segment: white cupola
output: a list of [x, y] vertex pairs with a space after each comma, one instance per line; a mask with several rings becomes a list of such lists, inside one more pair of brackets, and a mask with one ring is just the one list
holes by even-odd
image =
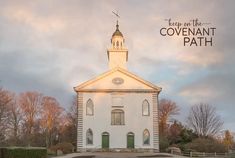
[[123, 36], [119, 29], [118, 21], [117, 20], [116, 29], [112, 36], [111, 41], [111, 48], [107, 50], [108, 57], [109, 63], [109, 68], [112, 69], [116, 67], [120, 67], [126, 69], [127, 69], [126, 64], [128, 60], [128, 51], [125, 46], [125, 41]]

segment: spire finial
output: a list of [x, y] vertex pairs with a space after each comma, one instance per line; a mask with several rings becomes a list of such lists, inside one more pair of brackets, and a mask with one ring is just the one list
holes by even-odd
[[112, 11], [112, 12], [117, 18], [116, 30], [119, 30], [118, 18], [120, 18], [119, 13], [118, 15], [118, 11], [116, 12]]
[[113, 14], [117, 17], [116, 30], [113, 34], [112, 37], [115, 36], [122, 36], [123, 37], [122, 33], [119, 31], [118, 17], [119, 19], [120, 17], [118, 13], [119, 12], [116, 12], [112, 11]]
[[119, 30], [119, 26], [118, 21], [117, 19], [116, 30]]

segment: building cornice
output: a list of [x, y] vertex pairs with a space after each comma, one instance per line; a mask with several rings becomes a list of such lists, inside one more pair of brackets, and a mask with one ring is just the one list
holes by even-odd
[[160, 91], [152, 89], [80, 89], [75, 92], [81, 92], [96, 93], [111, 93], [115, 92], [124, 93], [159, 93]]

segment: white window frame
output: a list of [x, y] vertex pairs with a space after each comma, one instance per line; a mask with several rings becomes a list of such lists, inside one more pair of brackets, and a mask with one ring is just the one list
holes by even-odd
[[[150, 145], [150, 133], [148, 129], [145, 129], [143, 132], [143, 145]], [[146, 144], [145, 142], [145, 137], [146, 139], [145, 131], [147, 134], [147, 138], [148, 140]]]
[[[93, 116], [94, 114], [94, 104], [92, 100], [90, 99], [88, 99], [86, 103], [86, 115], [89, 116]], [[89, 107], [91, 111], [91, 114], [88, 110]]]
[[125, 112], [123, 110], [119, 109], [115, 109], [111, 111], [111, 125], [125, 125]]
[[[142, 103], [142, 116], [150, 116], [150, 105], [147, 99], [145, 99]], [[147, 113], [145, 113], [145, 109], [147, 105]]]
[[[93, 145], [93, 131], [89, 128], [86, 132], [86, 144], [89, 145]], [[91, 144], [88, 139], [89, 139], [88, 136], [89, 138], [89, 133], [91, 138]]]

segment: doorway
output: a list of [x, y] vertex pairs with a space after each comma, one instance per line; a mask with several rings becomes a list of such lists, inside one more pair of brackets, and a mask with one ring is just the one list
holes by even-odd
[[127, 134], [127, 148], [134, 148], [134, 133], [130, 132]]
[[107, 132], [103, 132], [102, 135], [102, 148], [109, 148], [109, 133]]

